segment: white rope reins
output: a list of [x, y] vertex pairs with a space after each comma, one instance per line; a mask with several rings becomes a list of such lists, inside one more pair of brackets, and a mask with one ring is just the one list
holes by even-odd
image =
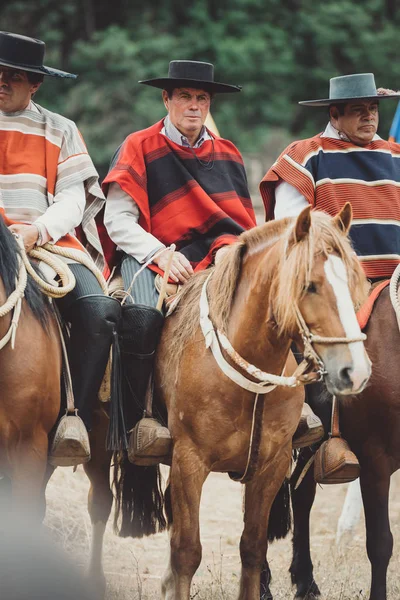
[[[295, 387], [299, 384], [295, 376], [287, 377], [267, 373], [252, 365], [240, 356], [233, 348], [225, 334], [215, 330], [214, 326], [209, 317], [209, 305], [207, 295], [207, 285], [211, 277], [212, 272], [206, 280], [203, 285], [200, 298], [200, 324], [205, 340], [206, 347], [210, 348], [218, 365], [225, 375], [241, 387], [257, 394], [265, 394], [271, 392], [277, 385], [282, 386]], [[258, 380], [259, 383], [249, 380], [226, 361], [221, 351], [221, 346], [235, 363], [253, 377]]]
[[22, 306], [22, 298], [23, 298], [27, 283], [27, 273], [22, 259], [18, 256], [19, 270], [16, 280], [16, 288], [10, 295], [2, 306], [0, 306], [0, 318], [6, 315], [14, 309], [14, 312], [9, 329], [5, 335], [0, 341], [0, 349], [4, 348], [11, 339], [11, 346], [14, 350], [16, 333]]
[[[212, 275], [212, 272], [204, 282], [200, 297], [200, 324], [205, 340], [206, 347], [210, 349], [219, 367], [226, 376], [241, 387], [256, 394], [254, 403], [247, 463], [242, 477], [234, 477], [237, 482], [245, 483], [252, 479], [256, 466], [251, 462], [257, 452], [257, 444], [254, 440], [255, 423], [260, 394], [266, 394], [272, 391], [278, 386], [295, 387], [316, 380], [315, 375], [320, 380], [325, 373], [323, 362], [313, 347], [313, 343], [324, 344], [348, 344], [366, 340], [366, 335], [362, 333], [352, 338], [326, 337], [315, 335], [311, 333], [297, 305], [295, 305], [296, 321], [305, 346], [304, 354], [305, 358], [291, 377], [282, 376], [267, 373], [245, 360], [233, 347], [225, 334], [215, 329], [209, 315], [209, 306], [207, 294], [207, 285]], [[235, 364], [259, 382], [249, 380], [226, 361], [221, 350], [221, 346]], [[317, 371], [308, 375], [303, 374], [313, 365], [317, 367]]]

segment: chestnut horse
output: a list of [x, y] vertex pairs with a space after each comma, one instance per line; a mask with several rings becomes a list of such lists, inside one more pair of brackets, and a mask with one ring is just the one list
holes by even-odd
[[[3, 477], [0, 489], [2, 501], [6, 501], [11, 490], [11, 507], [20, 515], [29, 512], [44, 515], [44, 493], [46, 478], [48, 443], [48, 435], [56, 421], [60, 408], [61, 349], [58, 330], [47, 300], [29, 277], [15, 338], [15, 348], [9, 341], [0, 351], [0, 473]], [[0, 307], [4, 304], [14, 290], [19, 272], [19, 251], [16, 241], [0, 216]], [[0, 341], [5, 337], [10, 327], [14, 312], [9, 312], [0, 318]]]
[[[387, 568], [392, 552], [393, 540], [390, 528], [388, 502], [391, 475], [400, 468], [400, 401], [399, 397], [400, 383], [400, 338], [398, 322], [390, 300], [389, 290], [386, 286], [376, 302], [369, 322], [365, 330], [367, 336], [366, 347], [373, 363], [373, 371], [368, 385], [363, 392], [354, 397], [340, 397], [340, 427], [343, 435], [359, 459], [361, 470], [360, 481], [364, 507], [367, 539], [367, 551], [371, 566], [371, 584], [369, 600], [387, 600]], [[294, 519], [293, 558], [290, 569], [292, 580], [296, 587], [296, 600], [314, 600], [321, 594], [314, 578], [310, 550], [309, 518], [315, 495], [316, 486], [311, 469], [297, 490], [292, 492], [293, 515]], [[331, 401], [320, 396], [317, 387], [312, 392], [312, 408], [324, 419], [330, 413]], [[305, 449], [300, 452], [300, 460], [293, 477], [294, 482], [312, 452]], [[264, 598], [273, 598], [265, 594]]]
[[[184, 287], [177, 309], [166, 321], [157, 355], [155, 379], [156, 398], [167, 407], [168, 423], [174, 442], [169, 488], [171, 549], [169, 566], [162, 581], [162, 597], [167, 600], [189, 600], [192, 578], [201, 561], [201, 546], [199, 532], [199, 506], [202, 487], [210, 471], [244, 473], [248, 462], [255, 394], [240, 387], [223, 373], [206, 344], [199, 322], [199, 298], [207, 277], [211, 321], [215, 329], [225, 334], [238, 354], [260, 369], [279, 376], [283, 372], [292, 340], [302, 347], [296, 307], [314, 337], [314, 348], [324, 365], [326, 380], [332, 393], [355, 394], [363, 389], [370, 375], [370, 363], [363, 345], [353, 306], [365, 298], [366, 281], [346, 236], [351, 220], [351, 210], [347, 205], [336, 218], [305, 209], [298, 218], [268, 223], [242, 234], [214, 268], [195, 275]], [[239, 600], [258, 600], [260, 596], [260, 575], [267, 548], [266, 530], [273, 501], [288, 472], [292, 453], [292, 438], [299, 420], [304, 394], [302, 390], [277, 386], [265, 399], [265, 406], [260, 418], [261, 432], [254, 476], [245, 486], [244, 529], [240, 545], [242, 565]]]

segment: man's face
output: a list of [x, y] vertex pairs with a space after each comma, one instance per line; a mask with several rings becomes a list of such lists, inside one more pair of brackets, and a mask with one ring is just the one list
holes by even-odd
[[29, 82], [28, 77], [26, 72], [21, 70], [10, 68], [0, 65], [0, 110], [6, 113], [13, 113], [25, 109], [28, 105], [32, 96], [42, 84], [38, 83], [33, 84]]
[[364, 146], [370, 143], [377, 131], [379, 120], [378, 101], [354, 101], [346, 104], [344, 108], [344, 115], [339, 115], [337, 107], [331, 107], [330, 112], [332, 124], [337, 130], [345, 134], [351, 142], [360, 146]]
[[189, 138], [197, 139], [209, 111], [211, 99], [210, 94], [204, 90], [191, 88], [177, 88], [173, 90], [172, 97], [168, 98], [167, 90], [163, 90], [163, 100], [172, 123], [181, 133]]

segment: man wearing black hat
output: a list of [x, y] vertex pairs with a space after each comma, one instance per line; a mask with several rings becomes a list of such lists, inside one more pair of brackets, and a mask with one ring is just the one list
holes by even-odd
[[[347, 202], [351, 202], [353, 211], [353, 219], [350, 234], [354, 247], [368, 278], [372, 280], [389, 278], [400, 261], [400, 157], [400, 145], [381, 139], [377, 134], [379, 119], [379, 102], [392, 98], [399, 99], [399, 93], [384, 89], [376, 89], [374, 76], [371, 72], [331, 78], [329, 98], [302, 102], [300, 104], [313, 107], [323, 106], [329, 109], [329, 122], [324, 132], [311, 138], [295, 142], [285, 149], [261, 182], [260, 189], [265, 206], [267, 219], [297, 216], [307, 205], [335, 216]], [[326, 431], [329, 427], [330, 417], [328, 403], [318, 404], [320, 386], [307, 387], [307, 400], [322, 416]]]
[[[46, 46], [42, 41], [16, 34], [0, 31], [0, 189], [0, 213], [11, 230], [22, 238], [27, 252], [35, 245], [40, 246], [47, 242], [76, 249], [77, 261], [80, 255], [88, 259], [88, 250], [100, 268], [104, 265], [102, 250], [93, 218], [104, 204], [104, 197], [98, 183], [98, 175], [76, 126], [73, 122], [40, 106], [32, 98], [40, 87], [45, 76], [71, 78], [77, 76], [42, 65]], [[55, 433], [51, 451], [51, 460], [54, 465], [74, 465], [89, 460], [90, 452], [88, 436], [85, 426], [90, 427], [90, 417], [108, 359], [113, 333], [119, 318], [120, 306], [117, 300], [104, 296], [100, 284], [89, 268], [74, 261], [70, 266], [76, 278], [76, 286], [68, 295], [57, 301], [61, 314], [71, 325], [69, 352], [75, 402], [80, 416], [69, 416], [62, 419]], [[75, 235], [75, 228], [81, 225], [87, 242], [86, 251]]]
[[[175, 283], [184, 283], [195, 271], [207, 268], [229, 243], [234, 242], [239, 234], [255, 225], [255, 217], [248, 189], [242, 157], [232, 143], [213, 134], [204, 125], [209, 110], [212, 97], [215, 93], [238, 93], [241, 87], [214, 82], [214, 68], [212, 64], [195, 61], [177, 60], [170, 63], [168, 77], [147, 80], [139, 82], [161, 89], [167, 116], [150, 128], [131, 134], [119, 149], [104, 183], [104, 190], [107, 194], [105, 222], [110, 237], [122, 253], [120, 257], [125, 290], [129, 289], [132, 279], [142, 266], [149, 264], [137, 277], [131, 292], [136, 303], [152, 307], [156, 306], [158, 294], [154, 285], [155, 274], [164, 272], [170, 253], [168, 246], [175, 243], [177, 250], [173, 256], [170, 277]], [[141, 338], [148, 340], [153, 326], [149, 324], [140, 333], [137, 329], [135, 340], [130, 345], [123, 343], [121, 351], [130, 357], [131, 392], [136, 395], [136, 402], [143, 410], [143, 393], [146, 388], [156, 343], [146, 351], [148, 368], [138, 344]], [[162, 455], [169, 444], [169, 433], [148, 418], [142, 424], [150, 427], [137, 436], [136, 450], [138, 455]], [[123, 321], [128, 321], [130, 305], [123, 306]], [[134, 373], [134, 354], [137, 359], [137, 373]], [[165, 447], [159, 440], [168, 438]]]

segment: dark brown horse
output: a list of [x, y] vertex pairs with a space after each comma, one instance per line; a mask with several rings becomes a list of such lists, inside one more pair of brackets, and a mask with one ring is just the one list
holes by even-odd
[[[368, 385], [363, 392], [356, 396], [340, 397], [340, 425], [342, 433], [359, 459], [361, 470], [360, 480], [364, 507], [367, 538], [367, 551], [372, 573], [370, 600], [387, 600], [386, 582], [387, 568], [392, 552], [393, 542], [389, 521], [388, 500], [391, 475], [400, 467], [400, 368], [400, 339], [399, 328], [389, 295], [389, 288], [385, 288], [376, 302], [372, 315], [365, 331], [367, 335], [366, 347], [373, 364], [372, 374]], [[310, 550], [309, 518], [314, 499], [316, 487], [311, 469], [297, 490], [292, 493], [294, 523], [293, 558], [290, 570], [292, 581], [296, 588], [296, 600], [313, 600], [321, 594], [314, 579]], [[321, 388], [310, 390], [310, 401], [315, 412], [319, 413], [328, 431], [331, 400], [322, 394]], [[293, 476], [294, 483], [310, 455], [310, 450], [303, 450], [300, 455], [299, 463]], [[325, 488], [324, 492], [329, 502], [329, 490]], [[264, 598], [273, 598], [265, 593]]]
[[[54, 470], [48, 462], [48, 440], [60, 411], [62, 354], [58, 327], [49, 301], [29, 277], [22, 303], [22, 308], [16, 333], [14, 349], [6, 338], [15, 315], [14, 311], [1, 311], [4, 305], [14, 292], [19, 273], [19, 249], [15, 239], [6, 226], [0, 213], [0, 316], [0, 335], [0, 520], [14, 510], [18, 518], [29, 513], [36, 521], [44, 517], [46, 504], [45, 497], [46, 485]], [[104, 405], [99, 402], [94, 412], [90, 437], [92, 460], [84, 466], [91, 483], [88, 501], [88, 506], [93, 528], [91, 552], [88, 573], [98, 592], [98, 598], [103, 596], [105, 589], [105, 580], [101, 558], [103, 537], [113, 500], [110, 484], [110, 465], [112, 453], [107, 451], [106, 442], [109, 420]], [[155, 531], [155, 523], [164, 523], [162, 515], [151, 511], [148, 521], [141, 519], [141, 510], [143, 503], [150, 505], [156, 497], [157, 472], [156, 468], [140, 470], [142, 475], [145, 470], [145, 484], [140, 482], [140, 502], [136, 503], [131, 482], [137, 480], [135, 467], [129, 464], [128, 470], [130, 477], [117, 481], [120, 493], [116, 519], [121, 509], [123, 516], [121, 534], [139, 536]]]

